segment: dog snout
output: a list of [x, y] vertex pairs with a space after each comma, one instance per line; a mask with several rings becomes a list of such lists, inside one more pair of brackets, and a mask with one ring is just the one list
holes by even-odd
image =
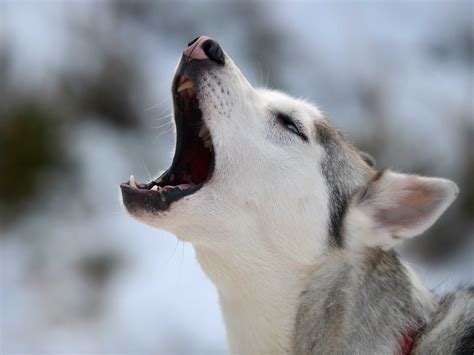
[[204, 60], [208, 59], [218, 64], [223, 65], [225, 62], [225, 56], [219, 44], [213, 39], [209, 37], [205, 36], [201, 36], [196, 38], [189, 43], [187, 48], [184, 49], [183, 54], [191, 60]]

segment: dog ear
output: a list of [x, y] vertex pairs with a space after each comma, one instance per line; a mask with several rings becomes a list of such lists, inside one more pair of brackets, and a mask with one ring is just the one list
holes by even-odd
[[375, 167], [376, 163], [375, 159], [369, 154], [367, 152], [361, 151], [359, 153], [362, 159], [371, 167]]
[[416, 236], [422, 233], [435, 223], [436, 221], [454, 200], [458, 192], [456, 184], [446, 179], [400, 174], [386, 170], [377, 173], [367, 186], [357, 193], [354, 197], [349, 208], [346, 223], [349, 244], [355, 247], [365, 246], [370, 247], [380, 247], [386, 250], [390, 249], [402, 240]]

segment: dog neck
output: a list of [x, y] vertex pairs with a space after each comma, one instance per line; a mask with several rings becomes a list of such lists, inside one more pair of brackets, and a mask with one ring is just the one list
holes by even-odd
[[[266, 239], [259, 236], [252, 238], [244, 238], [228, 233], [215, 236], [215, 243], [193, 244], [197, 258], [202, 268], [217, 287], [220, 303], [227, 332], [229, 346], [231, 354], [278, 354], [290, 352], [299, 297], [305, 286], [305, 278], [313, 267], [296, 262], [292, 258], [277, 251], [265, 244]], [[248, 243], [240, 243], [244, 239]]]
[[[349, 282], [343, 286], [345, 292], [364, 297], [363, 293], [364, 285], [358, 282], [365, 278], [361, 273], [367, 272], [358, 266], [366, 263], [365, 257], [361, 256], [354, 258], [342, 252], [330, 253], [330, 256], [320, 257], [318, 263], [313, 263], [311, 266], [300, 264], [261, 248], [235, 249], [232, 253], [200, 245], [194, 245], [199, 263], [217, 288], [226, 327], [230, 353], [236, 354], [291, 353], [296, 333], [302, 334], [296, 320], [302, 301], [302, 294], [318, 303], [321, 298], [328, 297], [327, 290], [335, 287], [342, 274], [358, 274], [357, 287]], [[425, 298], [425, 290], [408, 268], [408, 278], [406, 286], [413, 290], [415, 295]], [[406, 319], [400, 319], [396, 329], [391, 334], [397, 335], [405, 326]], [[335, 344], [328, 338], [327, 349], [338, 349]], [[396, 349], [398, 340], [394, 339], [388, 346]], [[328, 330], [329, 325], [322, 325], [322, 329]], [[357, 315], [357, 309], [349, 312]], [[312, 322], [318, 322], [316, 318]]]
[[259, 255], [246, 253], [245, 258], [238, 254], [224, 255], [215, 250], [195, 246], [197, 258], [204, 270], [217, 287], [222, 311], [226, 326], [229, 345], [231, 354], [252, 354], [285, 353], [290, 351], [291, 341], [298, 304], [298, 298], [304, 287], [304, 276], [309, 272], [300, 266], [289, 263], [270, 263], [266, 262], [271, 256], [260, 250]]

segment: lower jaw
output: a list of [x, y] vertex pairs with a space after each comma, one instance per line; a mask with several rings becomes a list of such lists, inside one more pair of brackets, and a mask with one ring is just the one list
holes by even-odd
[[154, 214], [166, 211], [175, 203], [193, 194], [201, 188], [204, 184], [196, 184], [182, 191], [176, 188], [167, 190], [162, 189], [160, 192], [147, 189], [134, 188], [127, 183], [121, 185], [122, 196], [123, 202], [128, 211], [133, 214], [142, 213], [149, 213]]

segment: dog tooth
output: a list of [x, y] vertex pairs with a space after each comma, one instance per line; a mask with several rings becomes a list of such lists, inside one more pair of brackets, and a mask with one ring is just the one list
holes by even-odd
[[200, 129], [198, 135], [199, 137], [204, 139], [205, 135], [208, 133], [209, 133], [207, 126], [203, 125]]
[[154, 185], [151, 189], [153, 191], [158, 191], [158, 185]]
[[186, 89], [193, 88], [193, 83], [189, 80], [187, 81], [186, 81], [180, 85], [179, 86], [177, 90], [177, 92], [180, 92]]
[[183, 190], [190, 188], [193, 185], [189, 184], [180, 184], [176, 186], [178, 189]]
[[129, 182], [129, 184], [132, 188], [137, 189], [139, 188], [137, 187], [135, 179], [133, 175], [130, 175]]

